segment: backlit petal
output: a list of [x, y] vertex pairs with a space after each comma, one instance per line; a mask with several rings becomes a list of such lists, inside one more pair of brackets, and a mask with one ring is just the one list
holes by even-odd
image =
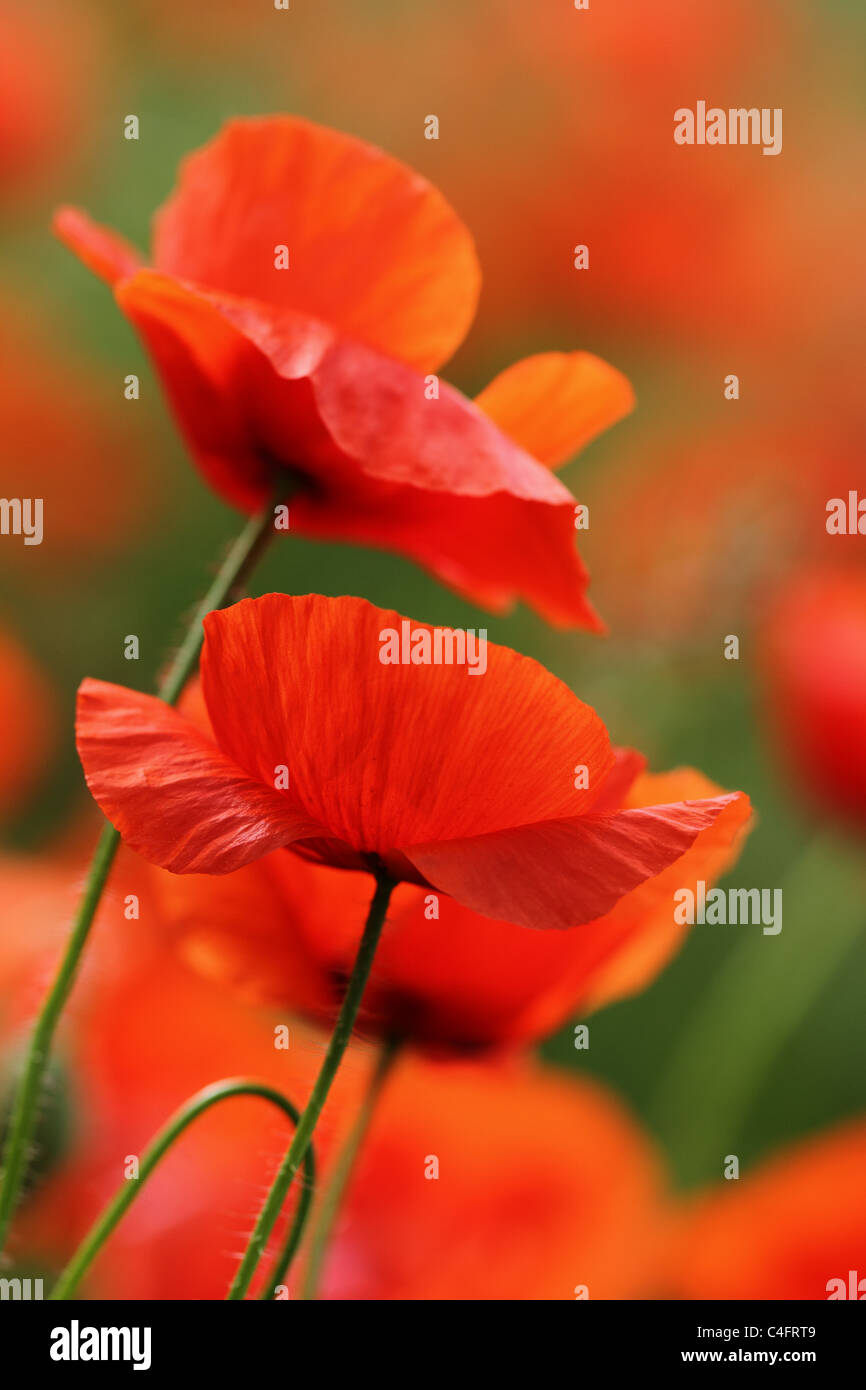
[[[581, 813], [614, 760], [599, 716], [537, 663], [492, 643], [486, 645], [486, 672], [472, 676], [467, 664], [382, 664], [390, 633], [432, 641], [431, 629], [357, 599], [268, 595], [207, 617], [201, 682], [217, 743], [249, 776], [269, 782], [275, 763], [290, 767], [292, 785], [310, 817], [353, 848], [380, 853], [435, 839], [477, 835], [519, 823]], [[576, 764], [589, 767], [589, 790], [574, 789]]]
[[431, 884], [485, 915], [541, 929], [565, 929], [602, 917], [627, 893], [665, 869], [689, 849], [699, 832], [710, 827], [732, 799], [725, 796], [702, 801], [530, 824], [468, 839], [413, 845], [404, 852]]
[[[155, 267], [171, 275], [271, 305], [298, 309], [422, 370], [432, 371], [454, 353], [473, 319], [480, 286], [480, 273], [471, 236], [444, 197], [423, 178], [377, 148], [355, 138], [291, 115], [230, 121], [214, 139], [183, 161], [177, 188], [155, 218], [153, 254]], [[288, 249], [289, 269], [275, 269], [275, 252], [280, 245]]]
[[89, 678], [80, 686], [76, 724], [77, 744], [91, 794], [130, 846], [147, 859], [177, 873], [228, 873], [303, 835], [315, 833], [317, 828], [299, 809], [292, 794], [274, 789], [273, 771], [266, 784], [255, 782], [179, 714], [156, 698]]
[[505, 369], [476, 397], [476, 404], [525, 450], [550, 467], [557, 467], [578, 452], [595, 437], [629, 413], [634, 408], [634, 393], [626, 377], [601, 359], [587, 352], [548, 352], [524, 359]]

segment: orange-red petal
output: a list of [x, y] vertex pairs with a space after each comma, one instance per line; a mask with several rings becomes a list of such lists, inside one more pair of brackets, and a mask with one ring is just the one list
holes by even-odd
[[[686, 888], [695, 893], [698, 880], [710, 885], [734, 863], [749, 827], [752, 811], [749, 798], [742, 793], [729, 794], [719, 815], [697, 835], [692, 845], [679, 859], [620, 900], [604, 918], [586, 928], [583, 1005], [594, 1010], [643, 988], [661, 971], [685, 939], [685, 930], [673, 917], [674, 893]], [[705, 801], [721, 796], [721, 789], [699, 772], [684, 767], [668, 773], [640, 775], [630, 789], [624, 804], [630, 808], [648, 807], [672, 800]]]
[[[201, 683], [217, 743], [250, 777], [270, 783], [275, 765], [287, 765], [298, 801], [327, 834], [359, 851], [382, 853], [429, 841], [481, 835], [521, 823], [577, 814], [588, 806], [614, 759], [599, 716], [539, 664], [491, 642], [486, 645], [487, 671], [474, 677], [465, 664], [383, 664], [380, 657], [386, 632], [430, 634], [432, 629], [358, 599], [269, 595], [208, 615]], [[575, 789], [575, 765], [588, 767], [589, 790]]]
[[322, 1297], [376, 1300], [566, 1300], [640, 1297], [653, 1291], [664, 1200], [661, 1166], [650, 1142], [613, 1096], [596, 1084], [546, 1071], [534, 1065], [439, 1064], [405, 1056], [386, 1084], [348, 1188], [344, 1208], [325, 1262]]
[[182, 716], [156, 698], [89, 678], [79, 690], [76, 729], [78, 750], [91, 794], [131, 847], [148, 860], [174, 872], [227, 873], [318, 829], [298, 807], [290, 792], [276, 791], [273, 776], [264, 783], [252, 780]]
[[53, 220], [53, 229], [58, 238], [75, 253], [90, 270], [111, 285], [134, 274], [142, 265], [142, 256], [130, 243], [109, 228], [96, 223], [82, 210], [69, 206], [58, 209]]
[[452, 838], [406, 848], [406, 857], [434, 887], [440, 888], [477, 912], [527, 927], [562, 930], [591, 922], [609, 912], [622, 897], [678, 860], [692, 846], [699, 833], [710, 828], [731, 802], [733, 794], [711, 799], [564, 819], [552, 819], [464, 839]]
[[574, 499], [563, 485], [505, 435], [459, 392], [441, 382], [437, 399], [426, 398], [423, 379], [406, 366], [339, 335], [323, 322], [220, 294], [199, 291], [149, 270], [117, 286], [118, 304], [137, 326], [154, 358], [181, 429], [204, 476], [229, 501], [250, 511], [270, 499], [279, 469], [290, 469], [306, 485], [292, 503], [292, 527], [302, 533], [358, 541], [406, 553], [474, 600], [502, 610], [521, 597], [556, 624], [601, 627], [584, 595], [589, 580], [575, 548]]
[[[167, 274], [277, 307], [295, 308], [419, 369], [433, 372], [460, 344], [474, 316], [480, 285], [480, 272], [471, 236], [443, 196], [420, 176], [379, 149], [350, 136], [291, 115], [229, 121], [212, 141], [182, 161], [178, 186], [154, 220], [153, 264]], [[275, 253], [280, 245], [288, 249], [289, 269], [275, 269]]]
[[599, 434], [629, 413], [634, 407], [634, 392], [626, 377], [603, 360], [587, 352], [547, 352], [521, 360], [501, 372], [476, 398], [476, 403], [507, 434], [529, 453], [554, 469], [569, 459]]
[[[398, 1035], [433, 1046], [490, 1046], [534, 1040], [553, 1031], [578, 1010], [584, 1012], [648, 985], [685, 935], [673, 919], [674, 891], [717, 878], [734, 857], [749, 809], [746, 797], [737, 797], [674, 865], [625, 896], [605, 918], [563, 932], [539, 932], [480, 915], [448, 896], [406, 884], [395, 891], [363, 1004], [360, 1024], [365, 1035]], [[280, 1004], [332, 1023], [340, 998], [329, 982], [347, 978], [358, 947], [370, 892], [369, 876], [304, 863], [296, 854], [279, 851], [228, 879], [158, 875], [162, 914], [185, 957], [202, 972], [260, 1000]], [[664, 776], [642, 776], [628, 797], [633, 806], [678, 796], [710, 798], [721, 790], [690, 769]], [[245, 895], [247, 910], [237, 910]]]

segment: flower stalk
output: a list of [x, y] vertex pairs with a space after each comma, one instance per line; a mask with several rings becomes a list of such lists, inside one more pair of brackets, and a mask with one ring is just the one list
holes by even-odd
[[310, 1243], [309, 1253], [300, 1296], [302, 1300], [314, 1300], [317, 1296], [325, 1255], [350, 1177], [354, 1169], [358, 1154], [369, 1129], [382, 1089], [399, 1053], [401, 1039], [389, 1038], [381, 1049], [361, 1106], [348, 1137], [339, 1154], [333, 1171], [323, 1193], [318, 1209]]
[[[142, 1158], [138, 1177], [124, 1185], [101, 1214], [63, 1271], [49, 1297], [53, 1300], [64, 1300], [72, 1297], [86, 1272], [161, 1160], [174, 1143], [197, 1118], [218, 1103], [239, 1096], [256, 1096], [267, 1100], [282, 1110], [297, 1125], [300, 1111], [280, 1091], [262, 1083], [240, 1079], [215, 1083], [202, 1089], [181, 1106], [151, 1143]], [[315, 1174], [314, 1150], [310, 1145], [305, 1156], [306, 1182], [301, 1193], [286, 1248], [294, 1252], [301, 1239], [311, 1204]]]
[[[38, 1107], [56, 1029], [70, 994], [87, 941], [120, 841], [120, 833], [107, 820], [98, 840], [67, 946], [34, 1028], [15, 1098], [4, 1148], [0, 1184], [0, 1248], [2, 1252], [24, 1181], [37, 1118]], [[196, 667], [203, 641], [203, 621], [208, 613], [227, 604], [238, 584], [249, 574], [273, 533], [274, 506], [270, 505], [249, 520], [231, 548], [200, 604], [157, 692], [159, 700], [174, 706]]]
[[273, 1183], [227, 1295], [227, 1300], [236, 1301], [245, 1297], [292, 1183], [305, 1155], [350, 1039], [370, 974], [395, 883], [383, 870], [377, 870], [375, 889], [351, 977], [323, 1063], [306, 1107], [297, 1126], [294, 1137]]

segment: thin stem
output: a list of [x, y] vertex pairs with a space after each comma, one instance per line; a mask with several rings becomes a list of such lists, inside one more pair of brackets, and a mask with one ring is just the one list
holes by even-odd
[[381, 1091], [399, 1052], [400, 1040], [392, 1037], [383, 1045], [356, 1120], [338, 1157], [332, 1174], [321, 1199], [310, 1243], [309, 1258], [300, 1295], [301, 1299], [312, 1300], [316, 1298], [325, 1255], [339, 1210], [360, 1149], [371, 1123]]
[[239, 586], [251, 573], [273, 535], [274, 507], [284, 500], [288, 488], [284, 488], [262, 512], [251, 518], [232, 544], [210, 587], [198, 606], [179, 648], [157, 691], [158, 697], [167, 704], [174, 706], [195, 669], [203, 642], [203, 622], [209, 613], [226, 606]]
[[[0, 1247], [2, 1251], [25, 1176], [42, 1087], [56, 1028], [70, 993], [81, 958], [120, 840], [120, 834], [107, 821], [101, 832], [65, 953], [36, 1023], [17, 1090], [3, 1154], [0, 1190]], [[249, 520], [230, 550], [196, 612], [177, 653], [156, 694], [166, 704], [175, 705], [196, 665], [203, 640], [202, 621], [211, 610], [224, 606], [239, 583], [249, 573], [273, 531], [273, 505], [269, 504], [261, 514]]]
[[349, 1041], [370, 973], [395, 882], [382, 872], [377, 870], [375, 889], [350, 980], [322, 1066], [290, 1146], [270, 1190], [227, 1296], [228, 1300], [242, 1300], [247, 1293], [258, 1263], [264, 1251], [288, 1191], [306, 1152]]
[[[72, 1296], [97, 1254], [119, 1223], [164, 1155], [195, 1119], [215, 1105], [227, 1099], [245, 1095], [257, 1096], [270, 1101], [288, 1115], [297, 1126], [300, 1112], [282, 1093], [265, 1084], [243, 1079], [232, 1079], [205, 1087], [182, 1105], [153, 1140], [142, 1157], [139, 1175], [120, 1189], [97, 1220], [63, 1271], [50, 1295], [51, 1300], [63, 1300]], [[305, 1158], [306, 1184], [302, 1190], [292, 1227], [292, 1236], [296, 1244], [300, 1241], [311, 1202], [315, 1172], [313, 1149], [309, 1147]]]

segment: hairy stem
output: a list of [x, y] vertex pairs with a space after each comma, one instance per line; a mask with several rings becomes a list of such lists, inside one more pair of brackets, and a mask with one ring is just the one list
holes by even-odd
[[310, 1243], [309, 1256], [300, 1297], [309, 1301], [316, 1298], [326, 1251], [343, 1198], [359, 1152], [370, 1125], [382, 1089], [399, 1052], [400, 1040], [392, 1037], [383, 1045], [356, 1120], [339, 1155], [319, 1205]]
[[[70, 993], [99, 903], [120, 843], [120, 834], [107, 821], [101, 832], [66, 949], [34, 1029], [17, 1089], [4, 1148], [0, 1186], [0, 1247], [2, 1251], [24, 1180], [36, 1123], [38, 1106], [56, 1028]], [[196, 666], [203, 639], [202, 620], [214, 609], [225, 606], [237, 585], [248, 575], [273, 532], [273, 505], [267, 506], [262, 513], [250, 520], [236, 539], [196, 612], [178, 651], [158, 689], [158, 697], [170, 706], [176, 703]]]
[[351, 977], [323, 1063], [291, 1144], [270, 1190], [227, 1296], [228, 1300], [242, 1300], [247, 1293], [258, 1263], [264, 1251], [286, 1196], [311, 1141], [317, 1123], [349, 1042], [370, 973], [395, 883], [383, 872], [377, 872], [375, 889]]
[[[243, 1079], [233, 1079], [214, 1084], [202, 1089], [181, 1106], [157, 1135], [142, 1156], [139, 1175], [121, 1188], [97, 1220], [63, 1271], [50, 1295], [52, 1300], [63, 1300], [71, 1297], [98, 1253], [125, 1214], [164, 1155], [195, 1119], [218, 1103], [239, 1096], [256, 1096], [270, 1101], [290, 1117], [296, 1125], [299, 1119], [299, 1111], [282, 1093], [265, 1084]], [[303, 1233], [312, 1197], [315, 1169], [313, 1149], [310, 1145], [305, 1156], [306, 1183], [302, 1190], [292, 1227], [291, 1236], [296, 1247]]]

